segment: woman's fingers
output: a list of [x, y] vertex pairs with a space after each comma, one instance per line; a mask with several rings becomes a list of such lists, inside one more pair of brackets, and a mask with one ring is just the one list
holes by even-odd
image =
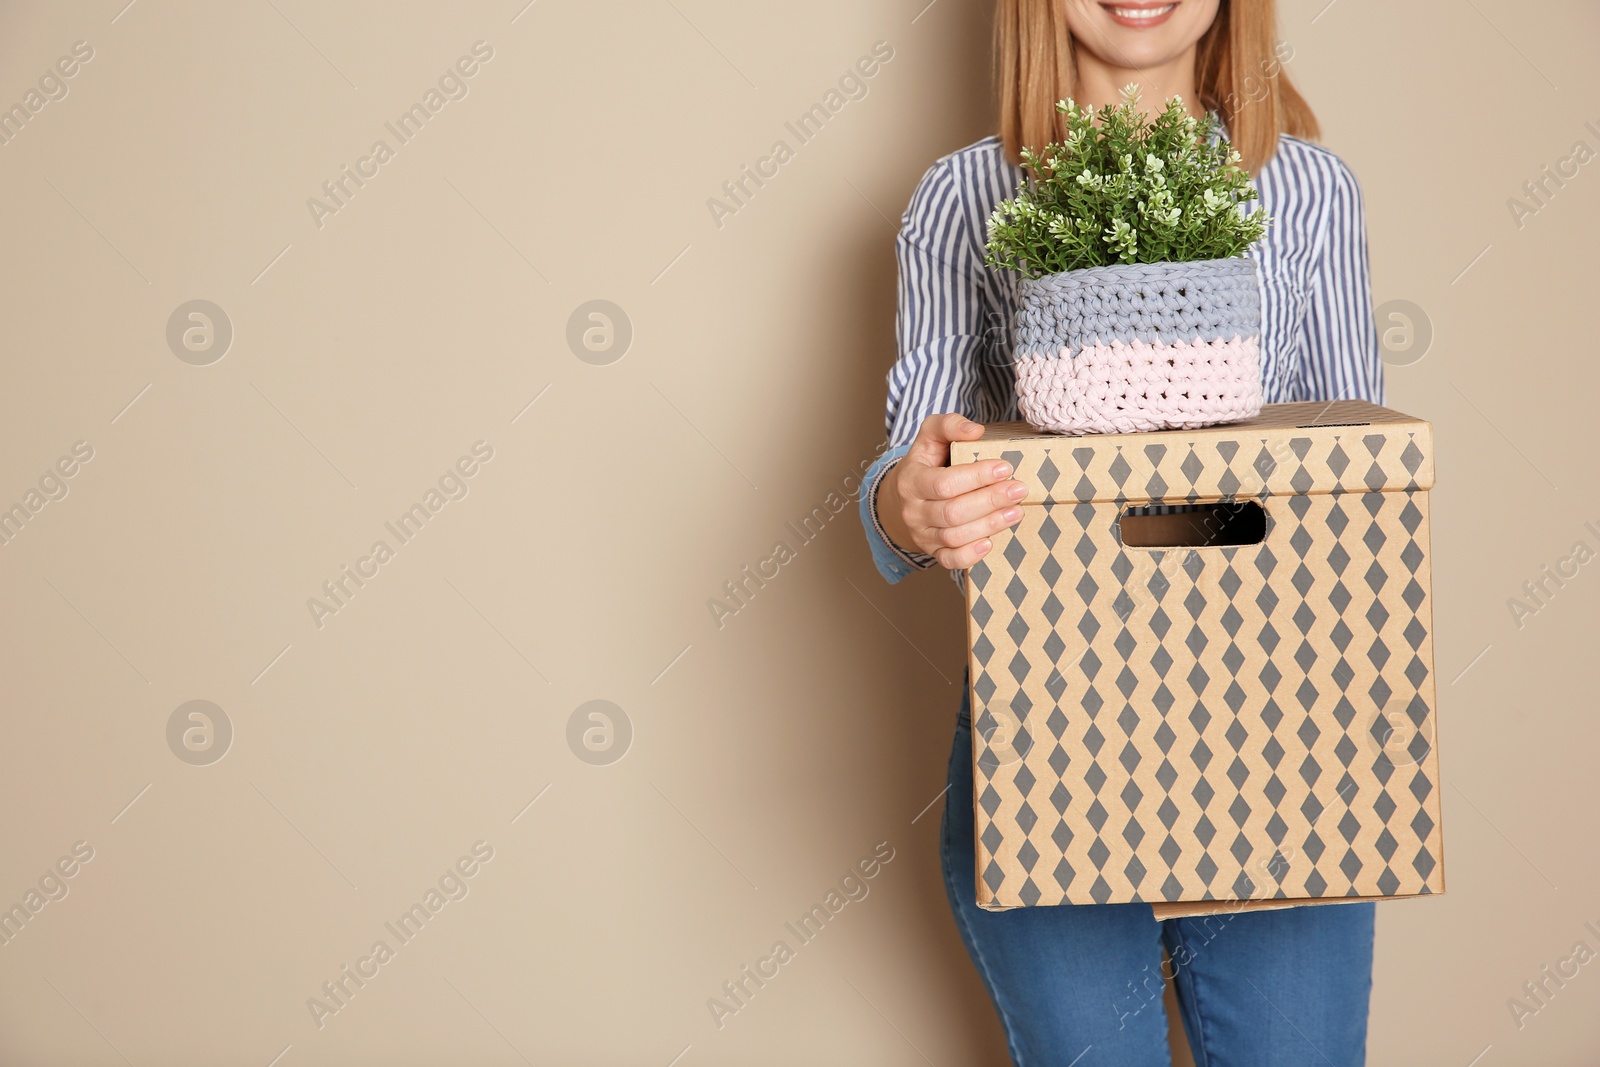
[[967, 569], [976, 563], [992, 549], [992, 541], [986, 537], [976, 542], [956, 548], [941, 549], [933, 555], [939, 564], [950, 570]]
[[1012, 473], [1011, 465], [1003, 461], [990, 461], [924, 469], [913, 476], [918, 497], [932, 501], [953, 499], [1008, 479]]
[[1026, 485], [1016, 481], [1005, 481], [977, 489], [954, 498], [929, 502], [927, 516], [928, 525], [938, 528], [956, 528], [977, 520], [992, 513], [1017, 505], [1026, 495]]
[[974, 543], [1015, 525], [1023, 517], [1020, 507], [1011, 506], [983, 514], [979, 519], [954, 527], [940, 529], [934, 532], [943, 548], [958, 548]]

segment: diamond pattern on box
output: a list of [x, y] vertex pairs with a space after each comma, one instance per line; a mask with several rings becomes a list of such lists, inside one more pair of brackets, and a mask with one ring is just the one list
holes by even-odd
[[[1201, 430], [1090, 437], [1050, 437], [1009, 425], [953, 450], [953, 463], [1006, 455], [1030, 489], [1022, 522], [968, 573], [979, 903], [987, 907], [1141, 901], [1288, 900], [1427, 894], [1443, 890], [1428, 544], [1428, 491], [1434, 479], [1429, 424], [1373, 405], [1353, 402], [1271, 405], [1250, 422]], [[1124, 546], [1118, 522], [1125, 506], [1249, 499], [1266, 510], [1266, 535], [1260, 544], [1157, 549]]]

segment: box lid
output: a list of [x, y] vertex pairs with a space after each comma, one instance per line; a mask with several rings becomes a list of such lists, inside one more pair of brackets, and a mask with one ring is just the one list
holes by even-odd
[[1012, 464], [1016, 477], [1030, 487], [1024, 503], [1161, 501], [1184, 502], [1214, 499], [1432, 488], [1435, 478], [1430, 423], [1359, 399], [1266, 405], [1255, 419], [1200, 429], [1076, 436], [1041, 433], [1020, 422], [990, 424], [980, 440], [951, 445], [951, 464], [1003, 458]]

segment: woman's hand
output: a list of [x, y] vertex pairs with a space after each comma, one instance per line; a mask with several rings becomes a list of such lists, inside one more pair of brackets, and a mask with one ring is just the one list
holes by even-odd
[[1012, 467], [1002, 460], [989, 460], [948, 467], [950, 442], [977, 440], [984, 427], [955, 413], [926, 417], [909, 451], [880, 482], [877, 495], [878, 516], [894, 543], [932, 555], [942, 566], [952, 570], [968, 568], [992, 549], [991, 535], [1017, 523], [1023, 515], [1019, 503], [1027, 493], [1025, 484], [1011, 479]]

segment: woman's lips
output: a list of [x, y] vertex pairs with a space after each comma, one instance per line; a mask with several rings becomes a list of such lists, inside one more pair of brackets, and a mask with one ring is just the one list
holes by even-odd
[[1134, 28], [1151, 28], [1166, 22], [1178, 5], [1177, 2], [1161, 4], [1110, 4], [1104, 3], [1100, 5], [1117, 24]]

